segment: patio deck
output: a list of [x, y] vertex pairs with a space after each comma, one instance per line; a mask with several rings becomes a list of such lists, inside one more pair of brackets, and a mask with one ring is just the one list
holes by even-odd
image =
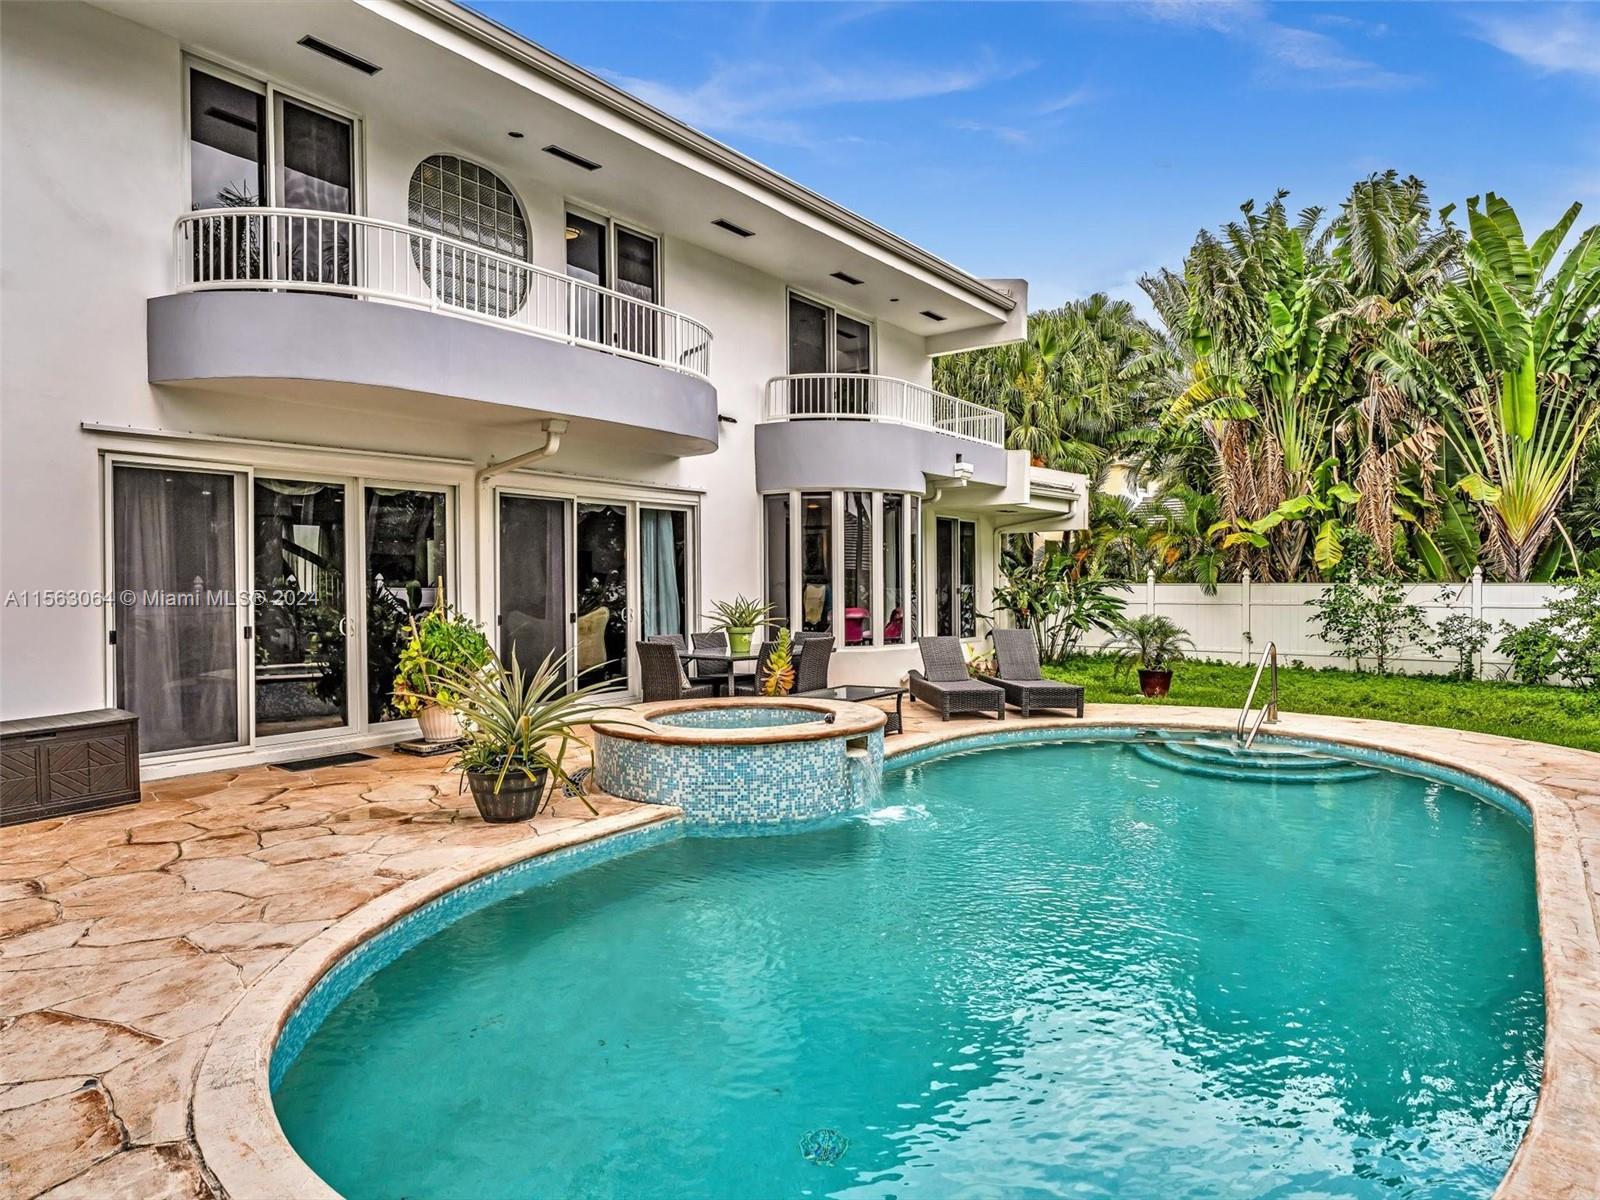
[[[269, 1099], [195, 1092], [202, 1059], [253, 983], [330, 927], [391, 919], [395, 906], [519, 859], [663, 818], [675, 811], [596, 796], [597, 817], [569, 798], [529, 825], [485, 826], [440, 761], [382, 753], [370, 762], [297, 774], [268, 766], [149, 784], [139, 806], [0, 831], [0, 1074], [0, 1195], [23, 1197], [250, 1197], [269, 1193], [287, 1145], [239, 1145], [240, 1157], [254, 1160], [249, 1177], [235, 1160], [204, 1162], [194, 1132], [197, 1109], [208, 1128], [272, 1127]], [[1365, 721], [1286, 714], [1279, 731], [1376, 746], [1475, 771], [1521, 794], [1533, 806], [1548, 1014], [1546, 1077], [1532, 1130], [1498, 1195], [1541, 1200], [1595, 1196], [1600, 1186], [1600, 936], [1600, 755], [1483, 735]], [[1139, 725], [1184, 728], [1232, 727], [1233, 712], [1092, 704], [1084, 720], [1033, 719], [1026, 726]], [[891, 740], [891, 753], [942, 740], [1018, 728], [1022, 721], [956, 720], [941, 725], [921, 704], [906, 705], [906, 733]]]

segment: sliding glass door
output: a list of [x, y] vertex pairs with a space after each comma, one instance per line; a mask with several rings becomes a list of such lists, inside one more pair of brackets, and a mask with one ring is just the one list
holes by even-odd
[[116, 705], [139, 715], [140, 750], [144, 755], [236, 745], [245, 740], [241, 685], [243, 627], [237, 601], [241, 586], [238, 543], [242, 517], [242, 477], [233, 473], [118, 464], [111, 469], [112, 582], [117, 598], [112, 635]]
[[640, 635], [645, 638], [662, 635], [683, 635], [692, 629], [686, 606], [689, 598], [688, 583], [687, 531], [689, 514], [685, 511], [640, 507], [639, 518], [641, 610], [640, 617]]
[[525, 672], [532, 672], [553, 654], [564, 665], [567, 649], [569, 605], [566, 564], [566, 502], [559, 500], [502, 493], [499, 502], [498, 556], [499, 562], [499, 650], [504, 659], [515, 657]]
[[348, 652], [349, 613], [346, 594], [348, 489], [345, 484], [258, 476], [253, 483], [254, 638], [255, 642], [255, 732], [262, 737], [336, 729], [350, 724]]
[[575, 576], [577, 595], [575, 630], [577, 686], [604, 684], [626, 689], [629, 676], [628, 537], [627, 506], [619, 503], [581, 503], [576, 504]]
[[410, 636], [411, 619], [418, 619], [440, 599], [448, 576], [447, 495], [442, 490], [371, 486], [364, 488], [364, 569], [366, 673], [366, 711], [369, 724], [402, 718], [393, 705], [393, 682], [401, 653]]

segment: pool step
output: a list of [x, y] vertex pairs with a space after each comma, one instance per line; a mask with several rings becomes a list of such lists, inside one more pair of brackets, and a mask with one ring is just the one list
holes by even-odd
[[1232, 780], [1308, 784], [1355, 781], [1375, 776], [1378, 771], [1339, 758], [1314, 752], [1258, 747], [1235, 753], [1222, 747], [1222, 743], [1203, 744], [1190, 741], [1160, 740], [1133, 743], [1131, 749], [1141, 760], [1182, 774]]

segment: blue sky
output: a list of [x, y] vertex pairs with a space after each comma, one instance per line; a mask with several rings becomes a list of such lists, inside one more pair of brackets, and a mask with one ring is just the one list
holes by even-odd
[[1574, 199], [1585, 202], [1585, 225], [1600, 219], [1600, 4], [1276, 4], [1180, 0], [1119, 4], [516, 3], [475, 0], [484, 13], [740, 150], [979, 275], [1028, 277], [1036, 309], [1099, 289], [1136, 299], [1138, 275], [1180, 261], [1196, 230], [1234, 217], [1239, 202], [1287, 187], [1293, 207], [1337, 204], [1355, 178], [1390, 166], [1425, 178], [1436, 203], [1495, 189], [1540, 229]]

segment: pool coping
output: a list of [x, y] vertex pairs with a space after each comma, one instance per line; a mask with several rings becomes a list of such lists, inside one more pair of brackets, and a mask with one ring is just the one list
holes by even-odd
[[620, 739], [672, 745], [755, 745], [807, 741], [860, 736], [885, 726], [888, 716], [881, 710], [862, 703], [783, 696], [775, 706], [835, 715], [832, 723], [817, 721], [782, 725], [730, 728], [661, 725], [650, 718], [679, 712], [760, 706], [771, 697], [737, 696], [647, 703], [631, 709], [637, 719], [624, 722], [599, 718], [590, 726], [596, 733]]
[[[1588, 1200], [1596, 1190], [1583, 1180], [1600, 1180], [1600, 1052], [1600, 945], [1575, 814], [1568, 804], [1540, 783], [1491, 763], [1435, 746], [1457, 731], [1372, 721], [1287, 714], [1275, 733], [1419, 760], [1484, 782], [1513, 796], [1531, 817], [1544, 980], [1546, 1029], [1540, 1091], [1531, 1120], [1493, 1200]], [[540, 856], [679, 817], [675, 808], [641, 807], [551, 835], [531, 857], [523, 847], [488, 851], [472, 862], [413, 881], [353, 911], [291, 953], [254, 983], [219, 1026], [200, 1064], [191, 1109], [191, 1127], [206, 1171], [225, 1196], [337, 1200], [338, 1194], [297, 1155], [278, 1122], [270, 1088], [272, 1054], [281, 1031], [317, 983], [350, 952], [424, 905], [473, 881]], [[1131, 721], [1126, 714], [1034, 719], [1004, 729], [987, 726], [907, 732], [886, 750], [885, 767], [924, 749], [949, 752], [1012, 741], [1046, 740], [1064, 730], [1154, 730], [1230, 732], [1233, 716], [1220, 710], [1168, 710]], [[1492, 739], [1515, 747], [1539, 744]], [[700, 702], [668, 702], [683, 707], [706, 706]]]

